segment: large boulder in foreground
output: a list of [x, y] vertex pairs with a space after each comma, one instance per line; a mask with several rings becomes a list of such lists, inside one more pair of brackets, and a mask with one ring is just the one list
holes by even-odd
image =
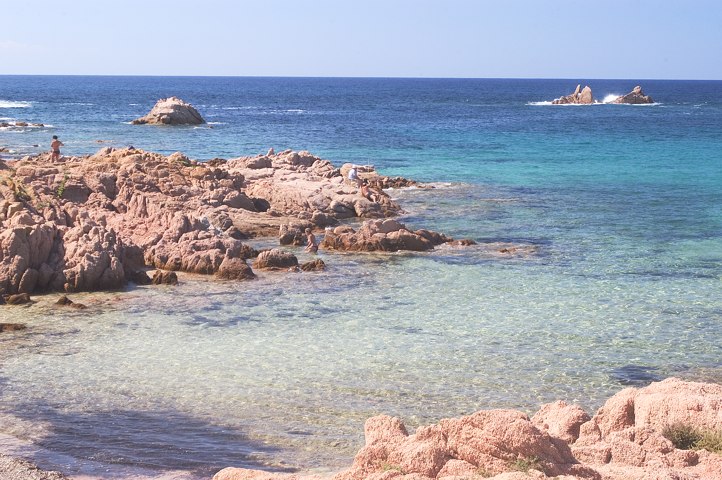
[[197, 110], [191, 105], [176, 97], [169, 97], [158, 101], [149, 113], [143, 117], [133, 120], [131, 123], [136, 125], [141, 124], [166, 125], [196, 125], [206, 123]]
[[619, 97], [610, 103], [619, 104], [650, 104], [655, 102], [650, 96], [644, 95], [641, 86], [635, 86], [633, 90], [629, 93], [625, 95]]
[[581, 85], [577, 85], [576, 89], [572, 94], [558, 98], [552, 101], [552, 104], [558, 105], [561, 104], [591, 104], [594, 102], [591, 88], [588, 85], [581, 89]]
[[226, 468], [215, 474], [213, 480], [315, 480], [321, 478], [336, 480], [410, 480], [445, 479], [450, 480], [491, 478], [501, 480], [562, 478], [566, 480], [693, 479], [722, 480], [722, 456], [703, 450], [679, 450], [661, 434], [667, 425], [680, 424], [719, 432], [722, 427], [722, 385], [668, 379], [640, 389], [625, 389], [609, 399], [591, 420], [579, 407], [560, 402], [545, 405], [533, 418], [515, 410], [485, 410], [465, 417], [443, 420], [437, 424], [419, 428], [410, 435], [400, 419], [383, 415], [370, 418], [365, 424], [365, 444], [356, 455], [351, 467], [332, 476], [282, 474], [237, 468]]

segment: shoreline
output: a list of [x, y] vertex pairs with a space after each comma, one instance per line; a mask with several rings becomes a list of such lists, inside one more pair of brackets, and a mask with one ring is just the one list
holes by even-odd
[[[659, 475], [671, 478], [718, 480], [722, 478], [722, 443], [716, 452], [679, 446], [668, 431], [669, 426], [684, 425], [722, 435], [722, 384], [690, 382], [670, 378], [641, 388], [626, 388], [611, 397], [592, 416], [578, 406], [561, 401], [545, 404], [532, 416], [513, 410], [482, 410], [468, 416], [441, 420], [437, 425], [419, 427], [415, 432], [408, 432], [401, 419], [382, 415], [367, 419], [365, 426], [365, 446], [359, 450], [350, 468], [339, 471], [323, 470], [289, 473], [222, 466], [211, 480], [323, 480], [397, 479], [402, 480], [491, 478], [501, 480], [556, 478], [560, 475], [569, 480], [624, 480]], [[101, 480], [104, 476], [86, 475], [67, 476], [57, 472], [40, 470], [35, 464], [21, 458], [0, 454], [0, 472], [6, 480]], [[188, 480], [202, 477], [177, 470], [148, 474], [110, 475], [122, 480]]]

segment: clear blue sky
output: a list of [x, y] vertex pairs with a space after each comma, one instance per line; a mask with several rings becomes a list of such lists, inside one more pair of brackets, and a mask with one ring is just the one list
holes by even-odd
[[592, 0], [582, 1], [560, 0], [355, 0], [112, 0], [0, 0], [0, 74], [204, 75], [273, 76], [331, 76], [533, 78], [722, 79], [722, 0]]

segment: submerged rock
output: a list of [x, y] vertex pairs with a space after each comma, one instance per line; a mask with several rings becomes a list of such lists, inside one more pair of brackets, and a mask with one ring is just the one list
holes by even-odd
[[206, 123], [197, 110], [191, 105], [176, 97], [169, 97], [158, 101], [149, 113], [143, 117], [134, 120], [130, 123], [137, 125], [141, 124], [162, 125], [182, 125], [186, 124], [193, 125], [202, 124]]
[[17, 323], [6, 323], [2, 322], [4, 323], [0, 323], [0, 332], [12, 331], [23, 330], [27, 328], [25, 324]]
[[591, 104], [594, 102], [591, 88], [589, 86], [585, 86], [582, 90], [580, 83], [573, 93], [569, 95], [558, 98], [552, 101], [552, 104]]
[[625, 95], [619, 97], [610, 103], [619, 104], [649, 104], [654, 103], [654, 100], [649, 96], [644, 95], [641, 86], [635, 86], [633, 90], [629, 93]]

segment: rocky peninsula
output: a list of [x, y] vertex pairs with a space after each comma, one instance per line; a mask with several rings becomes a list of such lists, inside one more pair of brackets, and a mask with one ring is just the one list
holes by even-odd
[[[288, 151], [226, 160], [194, 161], [179, 152], [166, 156], [129, 147], [122, 149], [105, 148], [90, 156], [66, 158], [54, 163], [48, 153], [15, 161], [0, 161], [0, 294], [7, 296], [47, 291], [70, 292], [117, 289], [129, 282], [150, 283], [146, 270], [155, 269], [217, 275], [222, 278], [243, 280], [255, 277], [248, 260], [256, 258], [253, 269], [294, 269], [299, 264], [278, 249], [262, 255], [247, 243], [248, 239], [280, 235], [282, 244], [302, 244], [304, 228], [327, 233], [340, 241], [325, 240], [320, 247], [344, 251], [427, 250], [454, 239], [428, 230], [413, 231], [397, 221], [373, 222], [356, 231], [338, 222], [351, 219], [390, 219], [403, 211], [382, 188], [410, 185], [414, 182], [381, 176], [370, 166], [360, 173], [369, 183], [374, 195], [361, 195], [357, 186], [348, 182], [342, 173], [349, 165], [340, 168], [307, 152]], [[156, 280], [173, 282], [172, 276], [159, 275]]]
[[544, 405], [531, 417], [516, 410], [484, 410], [465, 417], [440, 420], [438, 424], [420, 427], [410, 434], [400, 419], [383, 415], [369, 418], [364, 426], [365, 444], [357, 453], [350, 468], [329, 476], [273, 473], [229, 467], [217, 473], [212, 480], [418, 480], [441, 479], [449, 480], [476, 479], [517, 480], [554, 478], [568, 480], [663, 480], [722, 480], [722, 385], [690, 382], [672, 378], [641, 388], [628, 388], [612, 396], [592, 417], [578, 406], [559, 401]]

